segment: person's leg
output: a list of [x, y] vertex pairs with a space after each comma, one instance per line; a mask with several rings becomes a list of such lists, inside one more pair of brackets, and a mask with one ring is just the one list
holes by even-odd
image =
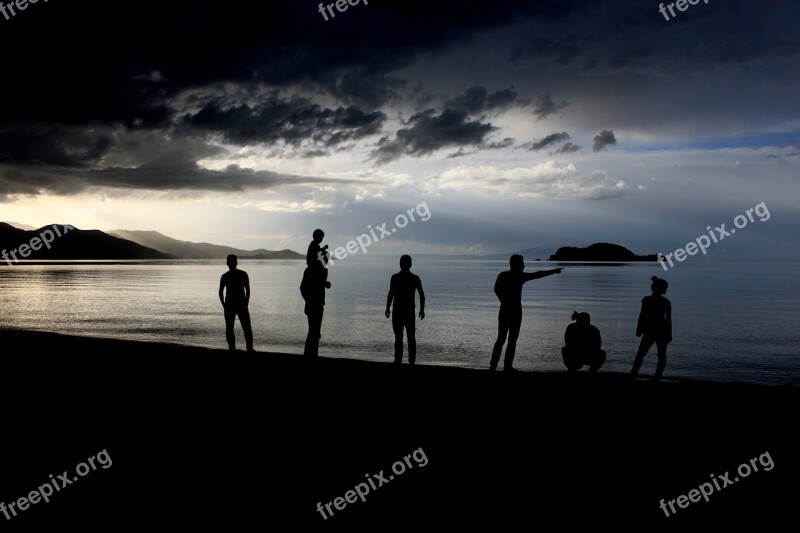
[[249, 310], [246, 306], [242, 306], [237, 312], [239, 319], [243, 329], [246, 342], [247, 351], [250, 352], [254, 351], [253, 340], [253, 333], [251, 323], [251, 319], [249, 314]]
[[304, 351], [304, 355], [310, 357], [316, 357], [318, 353], [319, 342], [321, 337], [321, 325], [324, 311], [324, 307], [320, 306], [307, 306], [307, 315], [309, 328]]
[[666, 355], [667, 343], [663, 341], [656, 341], [657, 351], [657, 355], [658, 359], [656, 372], [653, 377], [654, 380], [660, 380], [664, 370], [666, 363]]
[[655, 342], [654, 338], [643, 334], [640, 344], [633, 366], [631, 370], [631, 375], [635, 377], [638, 373], [643, 361], [643, 359], [646, 354]]
[[230, 351], [231, 350], [235, 350], [235, 334], [234, 329], [236, 312], [234, 307], [225, 305], [224, 310], [224, 314], [226, 326], [226, 340]]
[[323, 321], [324, 311], [324, 306], [319, 306], [316, 311], [315, 318], [315, 335], [313, 347], [313, 353], [314, 357], [318, 357], [319, 345], [321, 338], [321, 326]]
[[314, 324], [315, 320], [313, 316], [311, 309], [307, 308], [306, 313], [308, 325], [308, 331], [305, 343], [303, 355], [307, 357], [313, 357], [313, 340], [315, 336], [314, 331]]
[[490, 365], [490, 369], [494, 370], [498, 365], [503, 346], [506, 340], [509, 328], [508, 322], [506, 316], [502, 308], [498, 316], [498, 334], [496, 342], [493, 349]]
[[577, 355], [573, 350], [566, 346], [562, 347], [562, 358], [565, 365], [570, 373], [573, 373], [581, 367], [582, 365], [577, 364]]
[[516, 344], [520, 331], [522, 319], [522, 313], [515, 314], [509, 318], [509, 328], [508, 343], [506, 347], [506, 352], [504, 360], [504, 370], [510, 370], [513, 366], [513, 361], [515, 356]]
[[605, 363], [606, 359], [606, 355], [605, 351], [601, 349], [592, 354], [590, 362], [589, 361], [590, 366], [588, 370], [590, 372], [595, 372]]
[[409, 364], [414, 364], [416, 359], [416, 349], [415, 326], [415, 317], [412, 311], [406, 318], [405, 321], [405, 327], [407, 332], [408, 340], [408, 356]]
[[403, 322], [400, 317], [393, 313], [392, 318], [392, 325], [395, 338], [395, 350], [394, 361], [397, 365], [402, 363], [403, 349], [403, 331], [404, 329]]

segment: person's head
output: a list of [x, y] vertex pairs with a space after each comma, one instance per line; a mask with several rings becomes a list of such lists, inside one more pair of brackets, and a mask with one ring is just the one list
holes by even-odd
[[324, 238], [324, 234], [323, 230], [319, 229], [316, 229], [313, 233], [313, 239], [317, 244], [321, 243]]
[[651, 289], [655, 295], [662, 295], [666, 293], [668, 288], [668, 283], [666, 280], [656, 277], [658, 276], [654, 276], [650, 279], [652, 279]]
[[226, 262], [229, 268], [233, 269], [237, 267], [238, 261], [238, 259], [236, 255], [232, 254], [227, 256], [227, 260]]
[[406, 271], [410, 270], [410, 269], [412, 265], [412, 260], [411, 256], [407, 255], [403, 255], [400, 259], [400, 262], [399, 262], [401, 270]]
[[525, 267], [523, 255], [515, 254], [510, 257], [509, 264], [512, 271], [519, 271], [519, 272], [523, 271]]
[[573, 311], [573, 313], [571, 317], [577, 324], [582, 325], [590, 325], [590, 316], [587, 312], [582, 312], [578, 313], [577, 311]]

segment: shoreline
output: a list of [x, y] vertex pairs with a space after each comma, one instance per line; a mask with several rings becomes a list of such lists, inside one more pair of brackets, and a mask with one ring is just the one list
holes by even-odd
[[[255, 521], [298, 527], [372, 528], [383, 522], [411, 526], [433, 522], [450, 526], [488, 525], [503, 530], [548, 519], [565, 525], [678, 526], [713, 520], [718, 523], [792, 515], [800, 441], [794, 422], [800, 398], [798, 387], [705, 382], [632, 380], [618, 373], [521, 372], [508, 374], [481, 369], [387, 363], [323, 357], [310, 364], [298, 355], [224, 350], [0, 329], [0, 401], [4, 407], [4, 474], [0, 500], [8, 503], [100, 450], [107, 450], [114, 466], [89, 475], [48, 504], [26, 511], [22, 520], [34, 526], [73, 522], [107, 529], [110, 524], [149, 525], [160, 513], [185, 525], [247, 526]], [[768, 451], [776, 467], [666, 518], [658, 502], [684, 494], [714, 473], [721, 474]], [[362, 481], [366, 473], [388, 472], [394, 462], [421, 448], [430, 462], [323, 521], [315, 506], [329, 502]]]
[[[78, 343], [80, 339], [88, 346], [95, 342], [107, 342], [118, 343], [123, 350], [148, 349], [163, 352], [174, 351], [178, 353], [197, 351], [197, 355], [233, 357], [241, 356], [253, 357], [272, 357], [302, 360], [302, 354], [270, 351], [258, 351], [252, 356], [239, 347], [233, 356], [226, 348], [170, 342], [137, 340], [90, 335], [70, 334], [36, 330], [30, 330], [0, 327], [0, 343], [5, 335], [41, 336], [42, 340], [53, 343], [58, 342], [58, 338], [73, 339], [69, 342]], [[665, 375], [660, 383], [680, 383], [737, 386], [772, 387], [787, 387], [800, 389], [800, 384], [786, 383], [758, 383], [743, 381], [706, 379], [697, 377], [681, 377]], [[375, 353], [371, 359], [352, 358], [345, 355], [328, 355], [322, 354], [319, 359], [327, 361], [342, 361], [342, 364], [365, 363], [380, 365], [391, 363], [393, 356], [389, 354], [382, 355]], [[418, 362], [417, 368], [455, 369], [489, 373], [488, 368], [480, 366], [467, 366], [461, 363], [446, 364]], [[531, 374], [538, 375], [568, 375], [566, 368], [549, 370], [518, 370], [521, 375]], [[601, 376], [614, 376], [614, 379], [624, 379], [628, 377], [627, 372], [607, 371], [602, 368], [593, 376], [597, 379], [605, 379]], [[649, 374], [640, 374], [635, 381], [640, 382], [650, 381]], [[587, 369], [583, 368], [577, 372], [577, 375], [587, 374]], [[404, 359], [403, 366], [407, 365]]]

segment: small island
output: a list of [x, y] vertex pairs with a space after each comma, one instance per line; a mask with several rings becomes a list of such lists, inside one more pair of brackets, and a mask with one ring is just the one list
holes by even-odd
[[636, 255], [630, 250], [620, 245], [608, 243], [595, 243], [586, 247], [561, 247], [554, 254], [549, 257], [549, 261], [579, 261], [602, 262], [632, 262], [657, 261], [657, 255]]

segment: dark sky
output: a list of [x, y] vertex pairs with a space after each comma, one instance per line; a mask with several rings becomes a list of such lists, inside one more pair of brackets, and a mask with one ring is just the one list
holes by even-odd
[[[316, 2], [227, 0], [140, 2], [42, 0], [0, 21], [2, 83], [0, 91], [0, 219], [38, 225], [68, 218], [79, 227], [153, 229], [175, 237], [253, 248], [304, 248], [314, 227], [326, 227], [331, 244], [347, 240], [425, 201], [432, 219], [413, 224], [373, 248], [376, 252], [425, 251], [496, 253], [532, 247], [612, 241], [646, 252], [671, 250], [764, 201], [772, 216], [712, 250], [719, 257], [800, 257], [797, 210], [800, 139], [800, 38], [797, 32], [800, 4], [788, 1], [701, 1], [667, 22], [654, 1], [380, 1], [361, 2], [325, 21]], [[115, 209], [78, 220], [74, 216], [104, 194]]]

